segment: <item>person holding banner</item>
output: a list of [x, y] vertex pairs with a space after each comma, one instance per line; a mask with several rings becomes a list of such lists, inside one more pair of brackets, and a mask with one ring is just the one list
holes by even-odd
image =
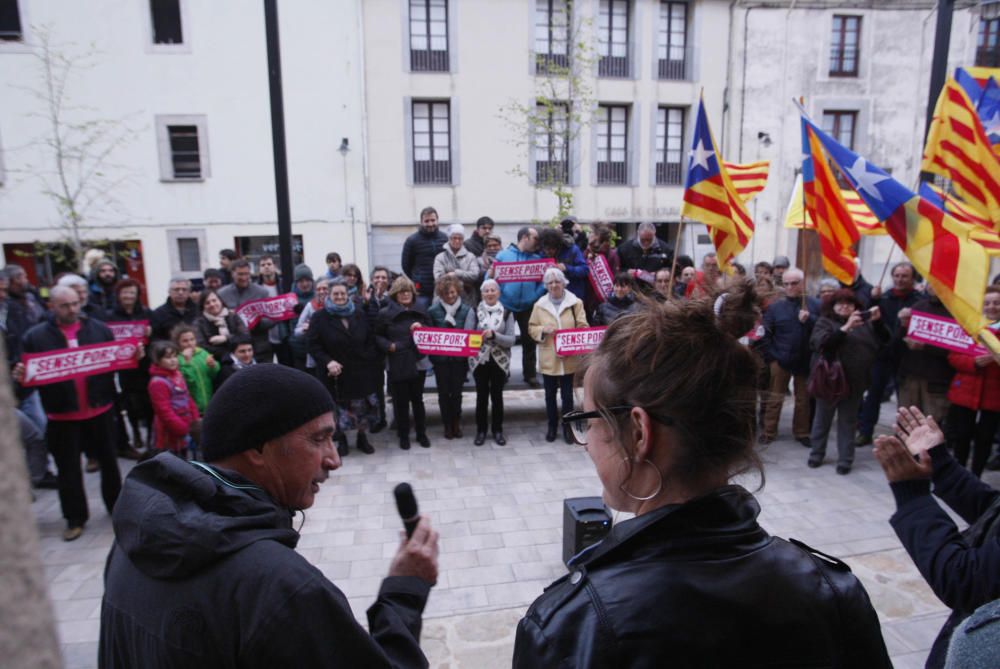
[[[562, 357], [555, 353], [555, 332], [562, 329], [588, 328], [582, 300], [566, 289], [568, 282], [562, 271], [554, 267], [546, 270], [543, 280], [547, 292], [534, 305], [528, 325], [528, 331], [531, 338], [539, 344], [539, 367], [543, 377], [547, 418], [546, 441], [552, 442], [556, 439], [560, 416], [572, 411], [574, 407], [573, 392], [573, 375], [579, 365], [579, 358], [575, 356]], [[565, 443], [574, 444], [568, 423], [562, 425]], [[562, 415], [558, 412], [556, 398], [557, 391], [562, 397]]]
[[514, 315], [500, 303], [500, 285], [492, 279], [486, 279], [480, 287], [482, 299], [475, 310], [470, 310], [465, 323], [465, 330], [477, 330], [482, 332], [483, 342], [477, 355], [469, 359], [469, 366], [472, 371], [476, 386], [476, 436], [473, 444], [480, 446], [485, 442], [488, 424], [489, 403], [492, 403], [492, 419], [489, 423], [494, 441], [499, 446], [507, 445], [503, 430], [504, 410], [503, 389], [509, 375], [511, 349], [516, 337]]
[[[252, 283], [250, 264], [246, 259], [241, 258], [231, 263], [230, 268], [233, 278], [233, 283], [223, 287], [217, 294], [228, 309], [233, 310], [248, 302], [269, 298], [270, 292], [263, 286]], [[260, 319], [250, 331], [254, 344], [255, 360], [262, 363], [273, 361], [274, 354], [268, 333], [274, 325], [274, 321], [265, 317]]]
[[945, 422], [949, 406], [947, 394], [955, 371], [948, 363], [949, 350], [922, 342], [908, 336], [912, 312], [920, 312], [950, 320], [950, 313], [935, 293], [932, 285], [929, 281], [925, 287], [926, 296], [914, 303], [912, 307], [901, 309], [898, 315], [900, 325], [894, 336], [893, 344], [899, 360], [897, 393], [898, 407], [918, 407], [924, 414], [933, 416], [939, 425], [947, 426]]
[[[976, 354], [952, 352], [948, 354], [948, 362], [956, 371], [949, 389], [948, 399], [951, 403], [947, 416], [947, 429], [956, 460], [963, 466], [967, 465], [970, 452], [970, 443], [973, 444], [970, 470], [976, 477], [980, 477], [990, 454], [994, 437], [1000, 424], [1000, 366], [995, 358], [988, 351]], [[1000, 330], [1000, 286], [987, 286], [983, 303], [983, 313], [994, 330]]]
[[[591, 269], [586, 287], [585, 304], [585, 310], [587, 314], [592, 314], [608, 295], [608, 287], [596, 279], [595, 272], [606, 273], [613, 278], [620, 270], [620, 260], [617, 252], [611, 245], [613, 238], [613, 231], [606, 223], [594, 222], [591, 227], [585, 252], [586, 262]], [[595, 263], [603, 266], [595, 271]]]
[[[460, 357], [446, 356], [431, 356], [437, 387], [438, 400], [446, 439], [462, 438], [461, 419], [462, 391], [468, 371], [468, 360]], [[462, 299], [463, 281], [456, 275], [443, 275], [436, 283], [435, 290], [438, 300], [431, 306], [428, 314], [434, 328], [462, 329], [472, 309]], [[462, 251], [468, 253], [463, 246]]]
[[568, 237], [559, 230], [552, 228], [546, 228], [541, 231], [539, 239], [543, 257], [555, 259], [555, 266], [562, 271], [568, 282], [566, 288], [582, 301], [586, 296], [586, 287], [588, 282], [589, 268], [578, 246], [572, 241], [572, 237]]
[[388, 365], [388, 376], [400, 448], [407, 451], [410, 447], [409, 435], [410, 421], [409, 409], [412, 404], [416, 440], [422, 447], [429, 448], [431, 443], [426, 434], [426, 423], [423, 393], [429, 361], [417, 350], [412, 334], [414, 330], [430, 324], [429, 317], [415, 305], [416, 291], [413, 282], [404, 275], [394, 281], [389, 291], [390, 303], [379, 312], [375, 333], [377, 347], [387, 355]]
[[217, 360], [221, 360], [231, 351], [233, 339], [240, 335], [249, 334], [243, 321], [236, 313], [229, 310], [223, 303], [216, 291], [207, 290], [203, 293], [201, 301], [202, 312], [193, 325], [198, 345], [207, 351]]
[[[521, 335], [520, 340], [522, 348], [522, 369], [524, 380], [531, 388], [539, 388], [536, 374], [537, 355], [535, 342], [528, 334], [528, 327], [534, 304], [545, 293], [545, 288], [541, 281], [518, 281], [501, 284], [501, 303], [514, 314]], [[496, 263], [537, 261], [541, 256], [536, 252], [538, 242], [538, 233], [535, 228], [527, 226], [519, 229], [517, 233], [517, 242], [512, 244], [497, 255]], [[490, 278], [496, 278], [495, 265], [491, 269]]]
[[[118, 380], [121, 391], [121, 402], [131, 428], [133, 441], [129, 455], [142, 450], [145, 446], [139, 425], [151, 426], [152, 410], [147, 389], [149, 378], [149, 360], [143, 357], [136, 369], [123, 369], [118, 372]], [[150, 321], [151, 311], [139, 302], [141, 284], [132, 279], [123, 279], [115, 285], [115, 306], [109, 317], [109, 323], [145, 321], [146, 325], [143, 338], [147, 340], [151, 333]], [[119, 443], [119, 452], [129, 445]]]
[[594, 316], [594, 326], [609, 325], [620, 316], [635, 312], [639, 307], [634, 293], [635, 289], [635, 281], [628, 272], [620, 272], [615, 275], [612, 294], [607, 301], [597, 306]]
[[639, 224], [636, 238], [627, 240], [617, 248], [622, 270], [641, 270], [653, 274], [660, 269], [672, 266], [674, 251], [672, 245], [658, 238], [656, 234], [656, 226], [652, 223], [647, 221]]

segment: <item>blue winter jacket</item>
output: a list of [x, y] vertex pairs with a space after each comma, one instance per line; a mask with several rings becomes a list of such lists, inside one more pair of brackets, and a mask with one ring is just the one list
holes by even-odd
[[568, 281], [567, 289], [581, 299], [585, 299], [586, 287], [588, 282], [589, 268], [583, 255], [578, 246], [574, 244], [565, 248], [558, 254], [556, 261], [566, 266], [564, 273]]
[[819, 312], [819, 302], [814, 298], [806, 297], [806, 305], [811, 317], [804, 323], [799, 321], [798, 316], [802, 303], [800, 298], [786, 298], [778, 300], [768, 306], [764, 313], [763, 322], [765, 333], [761, 348], [766, 362], [777, 361], [780, 367], [794, 374], [808, 374], [811, 355], [809, 345], [809, 340]]
[[[536, 301], [545, 291], [544, 285], [540, 282], [515, 282], [500, 284], [501, 288], [500, 300], [504, 307], [513, 312], [530, 311]], [[540, 253], [525, 253], [520, 251], [516, 245], [512, 243], [508, 248], [499, 252], [496, 257], [496, 262], [514, 262], [541, 259]]]

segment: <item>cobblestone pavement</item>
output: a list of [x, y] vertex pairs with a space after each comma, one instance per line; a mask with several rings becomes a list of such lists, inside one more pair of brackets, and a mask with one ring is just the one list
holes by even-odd
[[[465, 439], [446, 442], [439, 427], [430, 429], [433, 448], [400, 451], [387, 431], [373, 437], [377, 452], [369, 457], [352, 450], [342, 469], [333, 474], [306, 515], [298, 550], [344, 591], [362, 622], [397, 545], [400, 523], [391, 492], [396, 482], [410, 481], [421, 507], [441, 532], [441, 576], [427, 606], [422, 643], [434, 667], [509, 667], [515, 625], [529, 603], [553, 580], [566, 572], [561, 560], [562, 499], [600, 494], [600, 484], [584, 450], [561, 442], [545, 443], [542, 391], [526, 390], [508, 393], [507, 447], [472, 445], [472, 396], [466, 393]], [[895, 505], [869, 447], [860, 449], [850, 476], [836, 476], [832, 463], [815, 470], [806, 468], [807, 449], [784, 437], [763, 450], [768, 480], [758, 495], [763, 510], [761, 522], [774, 535], [796, 538], [847, 561], [866, 586], [882, 622], [884, 636], [896, 668], [920, 667], [947, 611], [926, 586], [902, 548], [887, 521]], [[100, 503], [98, 474], [86, 476], [92, 517], [82, 538], [67, 544], [59, 538], [64, 526], [55, 492], [40, 490], [33, 506], [41, 538], [41, 548], [67, 667], [95, 667], [103, 567], [112, 537], [110, 522]], [[436, 426], [434, 395], [428, 395], [429, 423]], [[790, 406], [783, 412], [782, 435], [787, 438]], [[1000, 486], [1000, 475], [988, 473], [990, 482]], [[884, 404], [883, 418], [890, 418], [893, 406]], [[757, 481], [744, 482], [752, 490]]]

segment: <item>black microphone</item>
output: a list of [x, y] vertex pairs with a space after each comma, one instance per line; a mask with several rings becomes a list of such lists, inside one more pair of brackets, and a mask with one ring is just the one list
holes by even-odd
[[402, 519], [406, 534], [408, 540], [411, 536], [419, 520], [419, 516], [417, 503], [410, 484], [404, 482], [397, 485], [394, 489], [394, 494], [398, 511]]

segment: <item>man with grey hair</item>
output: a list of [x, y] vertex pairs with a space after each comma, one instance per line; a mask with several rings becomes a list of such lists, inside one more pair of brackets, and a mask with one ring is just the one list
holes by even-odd
[[80, 301], [80, 309], [81, 313], [90, 318], [102, 321], [108, 321], [108, 314], [98, 304], [94, 303], [89, 300], [90, 292], [88, 283], [83, 277], [73, 273], [68, 273], [59, 278], [56, 285], [60, 287], [68, 287], [74, 290], [78, 294]]
[[169, 340], [171, 336], [171, 330], [180, 323], [193, 324], [200, 314], [197, 306], [191, 298], [191, 281], [182, 276], [175, 275], [170, 279], [168, 297], [166, 302], [151, 313], [150, 326], [152, 331], [151, 338], [155, 340]]
[[656, 226], [650, 222], [644, 222], [639, 224], [637, 231], [637, 237], [624, 242], [617, 250], [622, 270], [641, 270], [654, 274], [662, 268], [671, 266], [673, 259], [673, 247], [656, 236]]
[[810, 359], [809, 338], [819, 313], [819, 302], [814, 298], [805, 296], [805, 279], [802, 271], [792, 267], [782, 273], [784, 296], [771, 303], [764, 312], [763, 325], [765, 331], [760, 349], [769, 368], [771, 381], [770, 390], [764, 403], [763, 427], [759, 439], [760, 443], [767, 444], [775, 440], [785, 394], [790, 381], [794, 378], [794, 410], [792, 428], [794, 438], [804, 446], [811, 447], [810, 432], [811, 426], [809, 400], [807, 392]]

